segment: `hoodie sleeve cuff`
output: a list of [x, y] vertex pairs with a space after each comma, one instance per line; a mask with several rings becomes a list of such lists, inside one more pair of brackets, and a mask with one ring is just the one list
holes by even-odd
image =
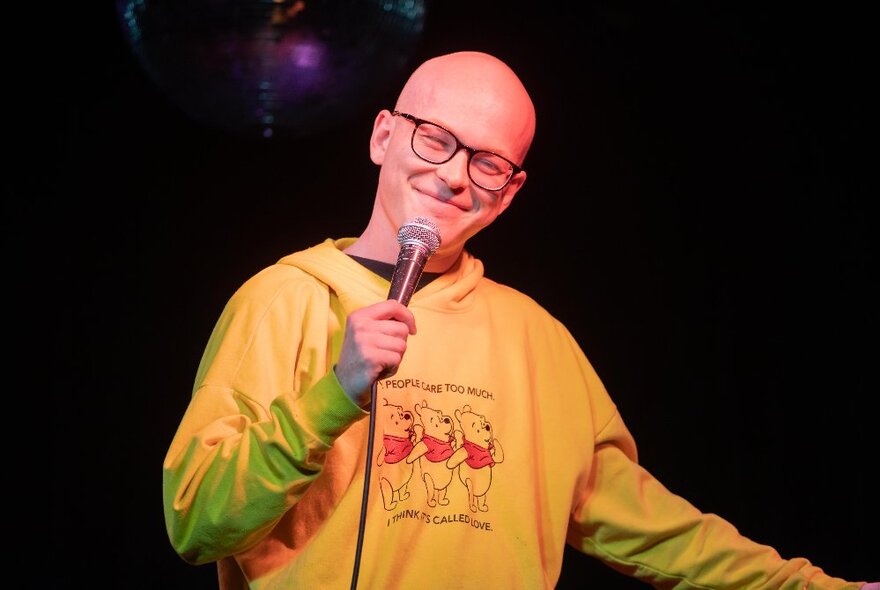
[[319, 380], [297, 401], [298, 413], [309, 423], [314, 425], [315, 431], [329, 444], [352, 424], [369, 413], [358, 406], [349, 398], [336, 378], [335, 372], [332, 370]]

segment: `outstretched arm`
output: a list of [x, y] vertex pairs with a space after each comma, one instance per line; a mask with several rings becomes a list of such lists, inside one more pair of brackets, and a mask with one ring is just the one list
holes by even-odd
[[568, 541], [576, 548], [599, 559], [621, 573], [641, 579], [654, 586], [679, 590], [709, 588], [719, 590], [782, 589], [815, 590], [858, 590], [865, 582], [852, 582], [830, 576], [804, 558], [785, 559], [772, 547], [755, 542], [741, 535], [732, 524], [715, 514], [703, 513], [683, 498], [671, 492], [635, 461], [634, 454], [627, 450], [632, 439], [617, 414], [598, 434], [590, 477], [573, 509]]

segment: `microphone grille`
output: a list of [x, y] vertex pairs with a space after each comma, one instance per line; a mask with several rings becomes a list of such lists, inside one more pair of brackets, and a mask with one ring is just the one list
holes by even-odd
[[427, 248], [431, 256], [439, 248], [441, 241], [439, 230], [435, 223], [430, 219], [423, 217], [416, 217], [401, 226], [398, 232], [398, 242], [401, 246], [407, 243], [417, 243], [422, 246]]

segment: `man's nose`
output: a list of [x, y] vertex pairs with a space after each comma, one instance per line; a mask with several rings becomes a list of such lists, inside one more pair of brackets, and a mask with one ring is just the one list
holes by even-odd
[[465, 186], [469, 181], [468, 171], [469, 155], [466, 149], [461, 148], [450, 160], [438, 166], [437, 175], [451, 188], [459, 188]]

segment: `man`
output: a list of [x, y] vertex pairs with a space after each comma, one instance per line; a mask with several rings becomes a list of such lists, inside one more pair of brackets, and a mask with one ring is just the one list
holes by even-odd
[[[790, 588], [855, 589], [863, 585], [832, 577], [802, 558], [784, 559], [773, 549], [742, 537], [729, 522], [701, 511], [668, 490], [638, 465], [635, 443], [596, 373], [567, 329], [529, 297], [484, 277], [482, 263], [464, 249], [469, 238], [494, 221], [511, 203], [527, 177], [521, 168], [535, 132], [535, 111], [526, 90], [510, 67], [486, 53], [459, 52], [427, 60], [408, 79], [393, 110], [378, 113], [370, 140], [370, 156], [381, 169], [371, 218], [361, 236], [328, 241], [288, 256], [251, 278], [234, 294], [215, 327], [198, 370], [192, 399], [163, 464], [166, 524], [173, 547], [191, 564], [218, 561], [222, 588], [345, 588], [355, 579], [364, 588], [552, 588], [558, 580], [566, 541], [622, 572], [655, 585], [680, 588]], [[425, 267], [427, 282], [413, 296], [409, 307], [387, 298], [391, 273], [399, 252], [398, 229], [419, 217], [434, 223], [442, 240]], [[367, 501], [362, 538], [358, 527], [363, 500]], [[376, 424], [371, 438], [369, 412]]]

